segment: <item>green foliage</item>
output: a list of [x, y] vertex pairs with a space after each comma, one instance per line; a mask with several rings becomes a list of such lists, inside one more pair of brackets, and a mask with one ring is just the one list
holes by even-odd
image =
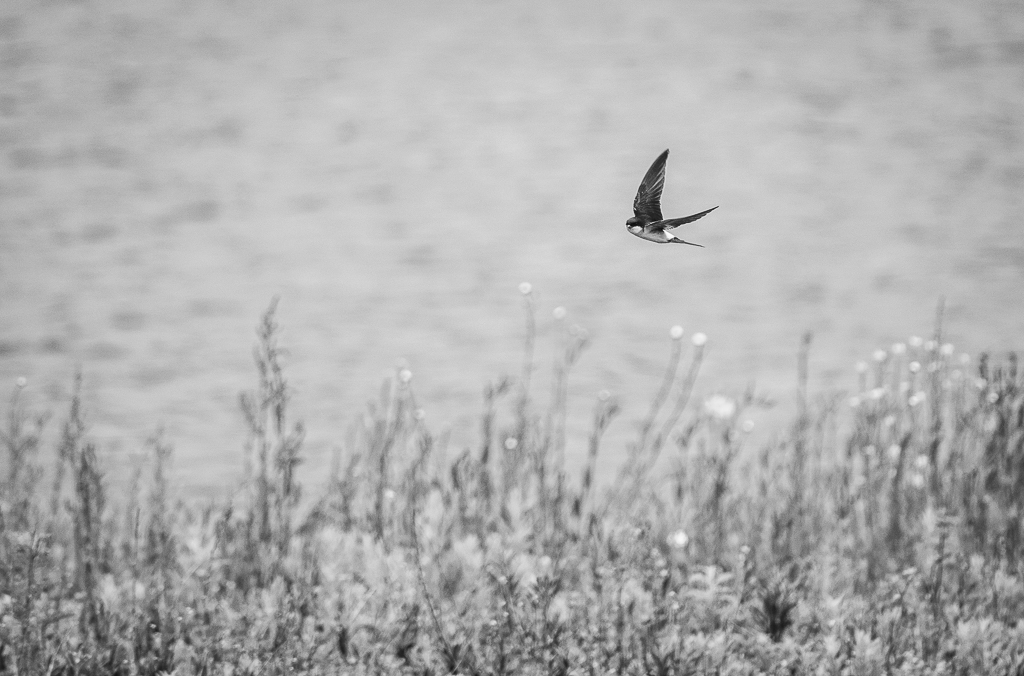
[[543, 407], [532, 393], [535, 318], [529, 288], [524, 291], [528, 319], [522, 373], [485, 388], [479, 445], [451, 456], [423, 423], [408, 369], [397, 369], [359, 421], [323, 495], [303, 502], [294, 469], [301, 460], [303, 427], [289, 419], [289, 393], [272, 305], [258, 328], [257, 389], [240, 397], [247, 428], [246, 493], [239, 501], [201, 507], [172, 503], [166, 473], [172, 450], [159, 434], [150, 443], [151, 476], [138, 475], [126, 500], [111, 500], [95, 445], [89, 440], [77, 385], [62, 429], [49, 495], [43, 495], [39, 449], [46, 418], [28, 413], [18, 388], [6, 415], [0, 520], [0, 674], [282, 674], [286, 673], [547, 674], [847, 674], [1022, 673], [1024, 663], [1024, 549], [1021, 520], [1024, 482], [1024, 392], [1016, 358], [971, 360], [934, 341], [895, 346], [862, 370], [860, 390], [842, 407], [836, 397], [813, 399], [806, 390], [807, 336], [801, 348], [797, 417], [786, 433], [758, 452], [748, 450], [745, 411], [768, 404], [753, 393], [690, 404], [702, 358], [703, 338], [696, 339], [686, 369], [681, 332], [673, 330], [668, 366], [617, 480], [606, 488], [593, 481], [604, 433], [619, 412], [615, 400], [604, 393], [596, 400], [584, 468], [565, 466], [567, 381], [588, 337], [564, 327], [550, 403]]

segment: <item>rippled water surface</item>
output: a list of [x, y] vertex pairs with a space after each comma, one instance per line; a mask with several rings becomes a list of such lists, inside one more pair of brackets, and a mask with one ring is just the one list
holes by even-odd
[[[308, 423], [306, 476], [316, 479], [386, 371], [405, 358], [432, 429], [450, 429], [454, 447], [473, 442], [484, 383], [518, 368], [523, 330], [522, 280], [534, 286], [540, 327], [538, 393], [545, 396], [556, 306], [594, 341], [571, 378], [572, 429], [585, 428], [594, 393], [607, 387], [626, 407], [611, 436], [623, 439], [657, 385], [673, 323], [711, 337], [698, 391], [738, 394], [750, 383], [785, 400], [793, 390], [799, 336], [812, 330], [811, 385], [818, 390], [854, 384], [853, 364], [879, 346], [931, 331], [937, 298], [946, 296], [945, 337], [967, 351], [1019, 347], [1024, 325], [1024, 4], [1016, 2], [650, 2], [369, 2], [10, 2], [0, 9], [0, 390], [25, 375], [33, 403], [61, 411], [77, 364], [84, 370], [88, 420], [115, 478], [159, 425], [176, 448], [175, 477], [192, 490], [214, 489], [238, 476], [244, 432], [236, 395], [254, 381], [250, 352], [259, 315], [276, 293], [296, 413]], [[686, 233], [706, 249], [656, 246], [629, 236], [623, 228], [639, 178], [662, 149], [672, 148], [663, 207], [669, 217], [721, 205]], [[583, 453], [584, 438], [575, 436], [568, 452]]]

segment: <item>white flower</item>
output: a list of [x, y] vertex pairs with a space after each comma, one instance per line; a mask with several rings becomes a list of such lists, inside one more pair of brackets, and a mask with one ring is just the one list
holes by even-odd
[[474, 535], [470, 535], [458, 540], [454, 540], [451, 545], [451, 549], [454, 559], [460, 562], [467, 568], [478, 571], [484, 566], [484, 554], [478, 538]]
[[881, 387], [876, 387], [869, 392], [869, 396], [873, 399], [877, 400], [882, 398], [885, 394], [885, 389]]
[[856, 369], [858, 373], [862, 374], [867, 372], [868, 368], [868, 364], [864, 361], [858, 361], [856, 365]]
[[564, 319], [567, 313], [565, 308], [561, 306], [557, 306], [553, 311], [553, 315], [554, 319], [559, 320]]
[[540, 576], [545, 576], [550, 577], [553, 571], [553, 562], [550, 556], [546, 555], [542, 555], [537, 562], [537, 569]]
[[706, 400], [704, 404], [704, 408], [707, 413], [713, 417], [720, 420], [726, 420], [730, 419], [735, 415], [737, 408], [736, 402], [732, 399], [723, 395], [713, 395]]
[[892, 353], [895, 355], [903, 355], [906, 351], [906, 344], [902, 343], [894, 343], [891, 348]]
[[100, 579], [99, 588], [99, 596], [107, 608], [114, 608], [120, 596], [120, 590], [113, 575], [108, 573]]
[[923, 339], [916, 335], [912, 336], [908, 339], [908, 343], [911, 347], [918, 348], [923, 344]]
[[955, 348], [953, 344], [949, 343], [946, 343], [942, 345], [940, 350], [943, 355], [947, 357], [951, 356], [954, 352]]
[[670, 330], [670, 337], [674, 340], [679, 340], [682, 336], [684, 332], [683, 327], [679, 325], [673, 325]]
[[517, 448], [518, 444], [518, 440], [513, 437], [509, 437], [505, 439], [504, 446], [507, 450], [513, 450]]
[[700, 347], [706, 344], [708, 338], [706, 334], [702, 332], [697, 332], [692, 336], [691, 341], [694, 346]]
[[921, 365], [918, 361], [913, 361], [907, 366], [911, 373], [916, 373], [920, 371]]
[[933, 351], [937, 349], [938, 345], [937, 341], [933, 340], [928, 340], [924, 346], [927, 351]]
[[609, 400], [611, 396], [610, 390], [603, 389], [598, 392], [597, 397], [600, 401], [604, 402]]
[[922, 471], [926, 469], [929, 464], [929, 460], [928, 456], [924, 454], [921, 454], [916, 457], [915, 461], [915, 465], [918, 469]]
[[889, 456], [892, 461], [897, 461], [902, 451], [901, 445], [897, 444], [892, 444], [888, 450]]
[[908, 400], [908, 404], [912, 407], [914, 407], [921, 403], [926, 399], [926, 394], [922, 391], [918, 391], [911, 396]]
[[565, 592], [560, 592], [553, 597], [548, 607], [548, 617], [553, 621], [559, 624], [567, 624], [573, 617], [569, 594]]
[[406, 384], [410, 382], [412, 378], [412, 374], [411, 370], [407, 368], [402, 368], [399, 372], [398, 376], [401, 383]]
[[512, 563], [512, 567], [516, 577], [526, 585], [530, 586], [536, 584], [537, 580], [545, 574], [540, 569], [539, 562], [537, 557], [526, 554], [519, 554], [514, 557]]
[[520, 283], [518, 287], [519, 292], [524, 295], [529, 295], [532, 290], [532, 286], [529, 282], [525, 282]]
[[16, 380], [16, 384], [18, 388], [22, 388], [26, 387], [27, 383], [27, 379], [23, 376], [19, 376]]
[[961, 364], [966, 366], [971, 363], [971, 358], [969, 354], [965, 353], [960, 353], [959, 360]]
[[851, 408], [856, 408], [860, 406], [861, 400], [859, 396], [854, 396], [849, 398], [848, 403]]
[[923, 475], [919, 473], [914, 473], [911, 477], [911, 482], [914, 487], [920, 489], [924, 488], [925, 484], [925, 479]]
[[990, 404], [994, 404], [998, 402], [999, 398], [998, 392], [991, 391], [987, 394], [986, 399]]
[[689, 538], [685, 531], [680, 529], [668, 535], [666, 540], [668, 545], [673, 549], [680, 550], [685, 549], [689, 542]]
[[888, 355], [885, 351], [881, 349], [876, 349], [873, 354], [873, 359], [877, 362], [882, 362], [886, 359]]
[[754, 421], [751, 419], [746, 419], [742, 424], [742, 431], [748, 433], [754, 429], [755, 425]]

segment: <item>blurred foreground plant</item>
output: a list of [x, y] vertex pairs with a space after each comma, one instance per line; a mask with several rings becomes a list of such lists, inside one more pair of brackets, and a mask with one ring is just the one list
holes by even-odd
[[1024, 392], [1014, 355], [1002, 363], [956, 355], [952, 346], [914, 339], [877, 354], [847, 405], [807, 392], [808, 336], [798, 353], [798, 408], [794, 424], [760, 451], [747, 448], [748, 411], [767, 404], [751, 390], [738, 398], [720, 393], [692, 403], [707, 337], [695, 333], [688, 368], [683, 365], [682, 329], [672, 328], [668, 365], [617, 479], [608, 487], [594, 481], [603, 437], [620, 410], [613, 395], [598, 394], [578, 480], [565, 464], [568, 381], [588, 342], [585, 331], [564, 324], [565, 311], [554, 313], [559, 343], [547, 401], [535, 397], [535, 298], [527, 287], [524, 363], [517, 378], [500, 378], [484, 389], [479, 444], [452, 454], [428, 428], [405, 365], [388, 377], [339, 452], [330, 484], [316, 499], [303, 502], [296, 472], [304, 429], [292, 420], [273, 303], [256, 331], [257, 388], [240, 398], [248, 429], [245, 500], [197, 507], [174, 502], [167, 474], [173, 451], [159, 434], [148, 443], [149, 473], [140, 464], [125, 500], [111, 500], [96, 445], [89, 440], [77, 381], [61, 431], [49, 495], [39, 495], [45, 416], [29, 414], [20, 385], [10, 402], [1, 441], [4, 451], [0, 518], [0, 674], [527, 673], [1020, 673], [1024, 668], [1024, 574], [1020, 523], [1024, 490]]

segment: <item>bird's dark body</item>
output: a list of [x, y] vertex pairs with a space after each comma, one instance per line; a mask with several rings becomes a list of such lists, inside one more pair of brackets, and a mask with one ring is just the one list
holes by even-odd
[[665, 180], [665, 170], [669, 150], [665, 150], [654, 162], [645, 175], [634, 200], [634, 216], [626, 221], [627, 230], [632, 234], [643, 239], [657, 243], [675, 243], [702, 246], [698, 244], [685, 241], [668, 231], [677, 227], [698, 220], [718, 207], [717, 206], [707, 210], [681, 218], [663, 219], [660, 202]]

